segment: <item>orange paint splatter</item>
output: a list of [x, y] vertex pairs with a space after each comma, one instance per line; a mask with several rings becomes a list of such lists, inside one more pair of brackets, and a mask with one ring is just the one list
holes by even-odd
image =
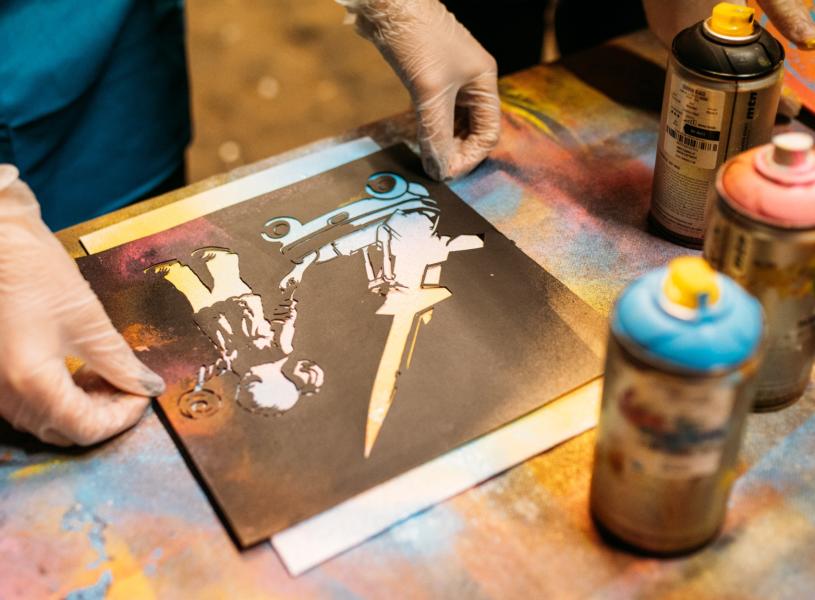
[[175, 340], [168, 337], [157, 329], [151, 326], [139, 323], [133, 323], [126, 327], [122, 333], [127, 342], [137, 351], [144, 351], [150, 348], [160, 347], [168, 344]]

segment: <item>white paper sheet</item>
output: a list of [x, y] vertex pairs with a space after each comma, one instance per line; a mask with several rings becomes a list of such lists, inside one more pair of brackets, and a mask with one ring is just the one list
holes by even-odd
[[80, 237], [80, 242], [88, 254], [95, 254], [116, 246], [160, 232], [202, 216], [308, 178], [371, 154], [381, 149], [375, 141], [368, 137], [363, 137], [304, 156], [227, 183], [98, 230]]
[[470, 442], [444, 455], [350, 499], [333, 508], [273, 536], [271, 542], [289, 572], [296, 576], [359, 544], [416, 513], [458, 494], [527, 459], [559, 444], [595, 426], [598, 418], [602, 379], [598, 378], [580, 388], [497, 430]]

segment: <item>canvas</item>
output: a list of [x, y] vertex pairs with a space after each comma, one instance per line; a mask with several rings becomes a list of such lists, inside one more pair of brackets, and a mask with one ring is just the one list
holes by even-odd
[[596, 349], [606, 330], [603, 319], [446, 188], [423, 177], [418, 159], [405, 146], [396, 146], [157, 234], [79, 260], [80, 268], [139, 357], [169, 383], [158, 405], [240, 545], [251, 545], [493, 430], [600, 375], [602, 367]]

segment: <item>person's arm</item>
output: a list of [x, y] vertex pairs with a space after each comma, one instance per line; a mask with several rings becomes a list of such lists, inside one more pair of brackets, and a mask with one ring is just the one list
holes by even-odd
[[[11, 165], [0, 165], [0, 416], [17, 429], [31, 433], [45, 442], [61, 445], [93, 444], [129, 428], [138, 421], [152, 396], [163, 393], [163, 380], [140, 362], [120, 334], [114, 329], [101, 304], [71, 258], [40, 218], [39, 206], [31, 190], [18, 177], [18, 170]], [[86, 364], [72, 377], [64, 362], [68, 355], [80, 357]]]
[[418, 137], [425, 169], [432, 178], [443, 180], [463, 175], [479, 164], [497, 144], [500, 126], [500, 105], [497, 89], [497, 66], [493, 58], [438, 0], [336, 0], [356, 17], [357, 31], [364, 37], [373, 42], [409, 90], [418, 118]]

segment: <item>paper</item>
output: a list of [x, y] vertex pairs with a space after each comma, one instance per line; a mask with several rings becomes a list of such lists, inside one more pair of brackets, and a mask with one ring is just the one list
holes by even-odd
[[380, 146], [370, 138], [364, 137], [318, 151], [314, 153], [280, 164], [203, 192], [196, 194], [143, 214], [132, 217], [80, 237], [80, 243], [89, 255], [160, 232], [221, 209], [247, 200], [261, 193], [269, 192], [365, 156], [379, 150]]
[[290, 573], [296, 576], [343, 552], [411, 516], [442, 501], [462, 492], [515, 465], [595, 426], [598, 418], [602, 382], [598, 379], [492, 433], [484, 436], [342, 503], [338, 506], [273, 536], [272, 543]]
[[79, 264], [119, 328], [146, 363], [164, 376], [169, 388], [158, 403], [241, 546], [253, 544], [373, 488], [501, 426], [582, 385], [601, 374], [601, 360], [583, 340], [603, 338], [604, 321], [445, 187], [423, 178], [417, 158], [402, 146], [379, 152], [291, 186], [221, 210], [172, 229], [81, 260]]

